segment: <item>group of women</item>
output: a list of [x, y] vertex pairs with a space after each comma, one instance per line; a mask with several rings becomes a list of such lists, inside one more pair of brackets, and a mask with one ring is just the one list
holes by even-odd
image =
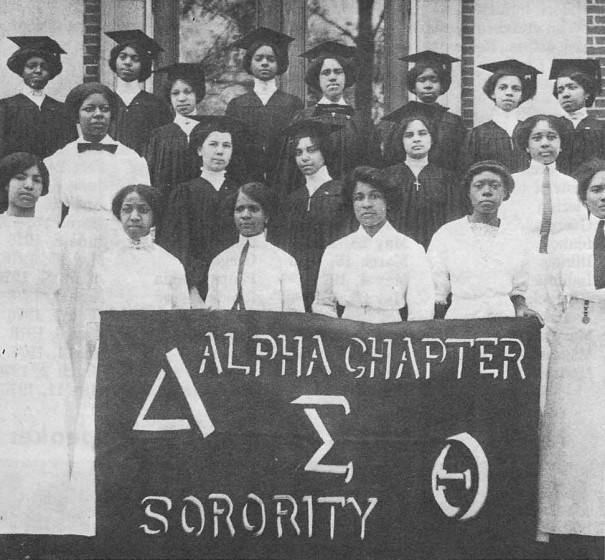
[[[599, 433], [603, 423], [602, 335], [605, 327], [605, 126], [586, 114], [601, 85], [598, 60], [554, 60], [554, 92], [567, 116], [534, 115], [521, 123], [515, 109], [535, 94], [537, 69], [512, 59], [481, 66], [492, 73], [483, 90], [496, 106], [493, 119], [465, 134], [461, 118], [435, 102], [450, 87], [452, 56], [427, 51], [409, 56], [408, 88], [417, 98], [384, 118], [388, 124], [382, 143], [374, 124], [345, 101], [344, 90], [355, 82], [355, 49], [328, 41], [300, 55], [311, 59], [305, 82], [321, 96], [316, 105], [304, 110], [301, 100], [278, 89], [274, 78], [288, 69], [288, 36], [260, 27], [233, 45], [245, 49], [244, 67], [254, 78], [253, 90], [230, 101], [225, 116], [197, 116], [197, 104], [205, 94], [202, 66], [181, 63], [166, 67], [166, 100], [140, 90], [161, 47], [140, 31], [108, 33], [117, 43], [109, 59], [117, 81], [116, 92], [94, 81], [74, 87], [61, 105], [44, 94], [46, 83], [61, 71], [61, 47], [49, 37], [13, 38], [20, 47], [7, 65], [25, 81], [22, 93], [0, 101], [0, 190], [5, 212], [0, 217], [1, 378], [0, 419], [15, 430], [0, 432], [0, 533], [94, 533], [93, 452], [79, 445], [93, 429], [95, 359], [100, 310], [194, 308], [306, 312], [376, 323], [439, 318], [534, 317], [542, 323], [545, 403], [542, 425], [542, 462], [539, 530], [556, 536], [560, 546], [580, 546], [566, 535], [588, 536], [579, 543], [592, 553], [602, 551], [604, 504], [602, 474], [605, 451]], [[77, 405], [89, 424], [74, 433]], [[73, 508], [75, 494], [80, 509], [77, 515], [64, 515]], [[73, 518], [86, 519], [85, 527], [73, 525]]]

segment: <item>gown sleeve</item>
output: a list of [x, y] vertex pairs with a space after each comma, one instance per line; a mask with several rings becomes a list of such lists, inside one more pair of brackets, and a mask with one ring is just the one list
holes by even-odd
[[36, 216], [49, 221], [57, 226], [59, 226], [61, 220], [63, 207], [61, 190], [62, 180], [61, 166], [58, 156], [52, 156], [44, 161], [49, 173], [49, 190], [47, 194], [40, 198], [36, 206]]

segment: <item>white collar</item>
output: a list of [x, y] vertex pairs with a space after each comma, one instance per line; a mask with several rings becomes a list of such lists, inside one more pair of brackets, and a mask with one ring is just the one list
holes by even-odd
[[324, 104], [337, 104], [339, 105], [348, 106], [347, 102], [345, 101], [344, 96], [339, 99], [339, 100], [335, 102], [331, 101], [326, 97], [324, 96], [319, 100], [317, 104], [323, 105]]
[[428, 164], [428, 154], [420, 159], [416, 159], [406, 156], [405, 164], [407, 165], [417, 178], [420, 173]]
[[36, 90], [30, 87], [24, 84], [20, 92], [27, 97], [40, 107], [44, 100], [46, 96], [44, 90]]
[[253, 90], [263, 103], [265, 105], [272, 96], [277, 90], [276, 80], [274, 79], [268, 81], [264, 81], [254, 78], [254, 86]]
[[255, 236], [249, 237], [242, 236], [240, 233], [239, 237], [238, 244], [242, 248], [248, 241], [251, 247], [257, 246], [255, 247], [261, 246], [267, 243], [266, 238], [266, 229], [262, 233]]
[[566, 112], [564, 115], [567, 119], [571, 121], [575, 128], [577, 128], [577, 125], [584, 119], [588, 117], [587, 107], [584, 107], [574, 112], [568, 113]]
[[149, 234], [143, 237], [139, 241], [135, 241], [128, 237], [127, 236], [128, 242], [128, 248], [137, 250], [146, 249], [150, 248], [154, 246], [153, 236], [151, 232]]
[[[106, 144], [118, 144], [118, 142], [117, 142], [111, 138], [107, 133], [99, 142], [99, 143]], [[77, 141], [79, 143], [91, 143], [90, 141], [86, 140], [80, 135]]]
[[309, 192], [309, 196], [313, 196], [319, 187], [325, 183], [332, 180], [326, 166], [324, 165], [314, 174], [312, 175], [305, 176], [306, 186]]
[[211, 183], [215, 190], [219, 191], [225, 180], [226, 170], [221, 171], [217, 172], [209, 170], [203, 167], [202, 168], [201, 177]]
[[[188, 138], [195, 125], [199, 122], [193, 119], [192, 119], [177, 113], [175, 117], [173, 122], [178, 125], [181, 129], [187, 136]], [[191, 115], [195, 115], [198, 113], [195, 111], [189, 114]]]
[[495, 107], [494, 113], [492, 119], [496, 124], [506, 131], [509, 136], [512, 137], [515, 128], [519, 121], [517, 108], [509, 112], [504, 112], [501, 108]]
[[598, 225], [602, 220], [591, 214], [589, 214], [589, 219], [590, 229], [592, 233], [593, 237], [595, 233]]
[[361, 224], [359, 226], [357, 230], [354, 234], [358, 236], [361, 241], [370, 242], [381, 242], [382, 239], [386, 240], [392, 237], [393, 234], [399, 235], [398, 233], [390, 223], [388, 220], [383, 226], [374, 236], [370, 236], [365, 230]]
[[141, 90], [141, 83], [135, 80], [136, 81], [127, 82], [117, 77], [116, 89], [116, 93], [121, 97], [124, 103], [128, 105]]
[[535, 173], [543, 174], [545, 168], [548, 167], [550, 175], [556, 171], [556, 162], [550, 163], [552, 164], [545, 165], [532, 159], [530, 163], [529, 170]]

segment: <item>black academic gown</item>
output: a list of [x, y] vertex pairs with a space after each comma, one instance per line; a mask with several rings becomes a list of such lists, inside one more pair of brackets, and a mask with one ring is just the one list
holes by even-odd
[[409, 167], [404, 162], [384, 169], [385, 173], [393, 183], [398, 187], [400, 195], [400, 204], [398, 209], [389, 210], [389, 221], [397, 231], [411, 238], [427, 249], [433, 235], [440, 227], [449, 222], [463, 217], [466, 213], [466, 200], [459, 191], [453, 174], [429, 162], [427, 166], [421, 171], [417, 179]]
[[[424, 116], [430, 120], [433, 129], [432, 144], [429, 154], [429, 161], [442, 168], [453, 172], [457, 175], [461, 174], [463, 165], [461, 159], [461, 155], [465, 133], [464, 125], [461, 117], [450, 112], [444, 107], [436, 103], [432, 104], [427, 104], [415, 101], [411, 101], [389, 115], [389, 120], [399, 123], [396, 112], [400, 111], [405, 115], [417, 113]], [[398, 131], [399, 125], [391, 126], [387, 134], [384, 147], [385, 163], [390, 166], [405, 161], [406, 155]]]
[[507, 167], [512, 174], [523, 171], [529, 167], [530, 161], [529, 155], [526, 150], [517, 145], [514, 139], [520, 123], [516, 127], [512, 139], [505, 130], [493, 121], [489, 121], [474, 128], [467, 136], [464, 148], [464, 156], [465, 170], [474, 163], [487, 160], [495, 160]]
[[48, 96], [45, 97], [40, 108], [24, 94], [20, 94], [0, 100], [0, 158], [15, 152], [26, 152], [36, 155], [43, 160], [78, 137], [76, 125], [70, 117], [64, 104]]
[[[334, 179], [343, 180], [350, 171], [358, 166], [368, 166], [380, 168], [384, 165], [380, 145], [380, 138], [372, 120], [348, 105], [322, 104], [318, 105], [304, 109], [295, 116], [292, 122], [309, 119], [315, 119], [342, 126], [342, 128], [331, 133], [330, 138], [332, 149], [330, 154], [323, 154], [330, 174]], [[282, 140], [276, 174], [275, 187], [280, 193], [280, 198], [285, 199], [292, 190], [292, 186], [297, 183], [298, 169], [288, 145], [290, 139], [287, 137]]]
[[199, 176], [199, 170], [198, 157], [194, 150], [190, 147], [188, 137], [179, 126], [174, 122], [153, 130], [144, 152], [144, 156], [147, 161], [152, 185], [160, 190], [163, 207], [167, 204], [171, 190], [177, 185]]
[[248, 179], [261, 181], [272, 184], [281, 141], [281, 131], [287, 127], [295, 114], [303, 109], [303, 104], [299, 97], [284, 92], [278, 89], [264, 106], [254, 91], [252, 91], [232, 99], [227, 106], [225, 115], [238, 119], [247, 124], [252, 135], [251, 143], [244, 147], [244, 152], [247, 156], [249, 175]]
[[605, 122], [598, 120], [592, 116], [588, 116], [581, 121], [575, 129], [570, 120], [565, 117], [559, 118], [564, 132], [561, 139], [561, 152], [557, 160], [557, 169], [564, 174], [572, 175], [581, 164], [592, 158], [596, 158], [605, 159]]
[[328, 245], [350, 233], [350, 219], [342, 200], [342, 182], [334, 180], [322, 184], [309, 198], [309, 192], [306, 186], [301, 186], [291, 193], [281, 208], [278, 223], [272, 230], [270, 221], [268, 239], [290, 254], [296, 260], [300, 275], [304, 302], [306, 311], [311, 313], [311, 306], [314, 299], [319, 269], [324, 250]]
[[170, 123], [173, 119], [170, 107], [160, 98], [148, 92], [141, 91], [134, 98], [128, 107], [116, 93], [118, 104], [118, 112], [111, 125], [109, 133], [111, 137], [136, 151], [140, 155], [144, 155], [144, 151], [153, 130]]
[[217, 255], [237, 242], [238, 235], [233, 216], [235, 197], [239, 184], [227, 177], [218, 192], [206, 179], [199, 177], [176, 186], [171, 192], [159, 240], [159, 244], [179, 259], [184, 266], [189, 287], [197, 286], [201, 298], [206, 299], [208, 287], [208, 273], [211, 262]]

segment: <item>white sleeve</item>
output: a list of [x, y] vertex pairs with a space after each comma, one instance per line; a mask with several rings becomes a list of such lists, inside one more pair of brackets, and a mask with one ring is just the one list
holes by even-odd
[[220, 309], [218, 294], [220, 289], [219, 284], [219, 278], [217, 261], [218, 257], [215, 257], [212, 262], [209, 268], [208, 281], [208, 290], [205, 304], [207, 309]]
[[316, 289], [315, 297], [312, 307], [313, 313], [320, 314], [336, 318], [337, 316], [337, 299], [335, 294], [333, 284], [335, 271], [335, 260], [330, 246], [324, 252], [321, 261]]
[[289, 255], [285, 255], [284, 263], [281, 282], [282, 306], [282, 311], [287, 311], [304, 313], [305, 309], [303, 299], [299, 271], [295, 260]]
[[408, 320], [426, 320], [433, 319], [434, 315], [434, 307], [435, 301], [433, 284], [429, 261], [427, 256], [422, 246], [410, 240], [410, 267], [408, 284], [406, 292], [406, 300], [408, 311]]
[[175, 266], [175, 273], [172, 279], [171, 291], [172, 293], [172, 309], [190, 309], [191, 307], [189, 293], [187, 285], [185, 272], [183, 267], [179, 261], [178, 266]]
[[62, 166], [57, 155], [47, 158], [44, 162], [48, 169], [49, 175], [49, 189], [48, 193], [40, 198], [36, 206], [35, 213], [36, 217], [46, 220], [57, 226], [60, 224], [62, 213], [62, 198], [61, 194], [62, 188]]
[[448, 258], [447, 236], [442, 227], [434, 234], [427, 251], [434, 288], [434, 294], [436, 303], [441, 304], [446, 304], [447, 298], [451, 292], [450, 273], [448, 263]]

